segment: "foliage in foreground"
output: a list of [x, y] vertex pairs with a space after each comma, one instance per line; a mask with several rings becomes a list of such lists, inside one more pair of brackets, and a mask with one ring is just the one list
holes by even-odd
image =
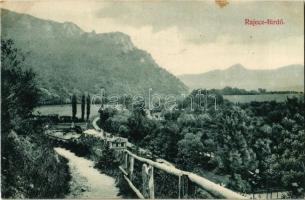
[[19, 136], [13, 131], [8, 134], [8, 141], [4, 145], [2, 155], [2, 197], [7, 198], [63, 198], [65, 194], [69, 191], [68, 183], [70, 179], [68, 166], [67, 164], [67, 160], [55, 154], [51, 146], [47, 146], [45, 141], [37, 136]]
[[23, 65], [24, 57], [19, 50], [15, 48], [12, 40], [1, 41], [1, 60], [2, 64], [1, 71], [1, 161], [1, 176], [2, 180], [1, 189], [1, 194], [3, 198], [62, 198], [68, 190], [68, 184], [70, 177], [66, 160], [57, 156], [52, 148], [42, 134], [41, 124], [34, 121], [30, 118], [33, 109], [37, 104], [39, 97], [39, 93], [35, 83], [35, 74], [30, 70], [24, 69]]

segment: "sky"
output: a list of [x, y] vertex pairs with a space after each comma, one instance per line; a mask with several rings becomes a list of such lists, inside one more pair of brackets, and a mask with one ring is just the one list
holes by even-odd
[[[40, 18], [63, 22], [68, 21], [76, 24], [85, 31], [99, 33], [120, 31], [129, 35], [135, 46], [150, 53], [159, 65], [175, 75], [201, 73], [216, 69], [225, 69], [232, 65], [239, 63], [250, 69], [272, 69], [291, 64], [304, 64], [304, 20], [303, 1], [269, 1], [229, 0], [227, 6], [221, 7], [212, 0], [198, 1], [148, 0], [134, 1], [70, 0], [56, 0], [14, 1], [1, 1], [0, 6], [17, 12], [26, 13]], [[265, 20], [270, 19], [283, 19], [284, 25], [267, 25], [253, 26], [245, 25], [245, 19]]]

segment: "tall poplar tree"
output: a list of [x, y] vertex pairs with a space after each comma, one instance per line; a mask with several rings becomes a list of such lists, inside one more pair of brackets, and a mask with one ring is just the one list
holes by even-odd
[[89, 94], [88, 93], [86, 101], [87, 105], [87, 122], [89, 120], [90, 112], [90, 107], [91, 99]]
[[77, 112], [77, 99], [75, 94], [73, 94], [72, 97], [72, 117], [73, 123], [75, 121]]
[[85, 111], [85, 96], [83, 93], [81, 101], [81, 120], [84, 121]]

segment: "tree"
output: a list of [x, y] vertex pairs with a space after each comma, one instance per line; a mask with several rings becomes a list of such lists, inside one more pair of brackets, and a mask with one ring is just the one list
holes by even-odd
[[106, 171], [110, 171], [116, 169], [119, 165], [118, 161], [116, 161], [115, 154], [113, 149], [110, 149], [108, 142], [103, 148], [100, 159], [98, 161], [96, 165], [96, 167], [100, 169], [104, 172]]
[[182, 114], [181, 114], [177, 120], [178, 125], [182, 127], [186, 127], [188, 126], [190, 127], [195, 126], [196, 122], [196, 120], [193, 114], [188, 114], [184, 113]]
[[69, 180], [67, 164], [62, 159], [55, 156], [53, 148], [44, 137], [40, 123], [32, 119], [31, 115], [38, 102], [40, 93], [36, 83], [36, 74], [30, 69], [26, 69], [23, 64], [25, 59], [21, 51], [15, 48], [12, 40], [1, 40], [1, 139], [1, 197], [6, 198], [61, 198], [68, 190], [67, 184]]
[[265, 93], [266, 93], [266, 89], [258, 88], [258, 92], [262, 94]]
[[23, 63], [25, 58], [22, 52], [18, 49], [14, 47], [14, 42], [11, 40], [1, 40], [1, 107], [1, 136], [3, 137], [5, 133], [7, 133], [9, 129], [17, 129], [22, 128], [22, 123], [32, 112], [34, 107], [37, 106], [39, 98], [39, 90], [36, 83], [35, 74], [31, 69], [24, 69]]
[[199, 166], [200, 166], [204, 151], [204, 147], [201, 141], [202, 134], [200, 133], [195, 134], [191, 133], [187, 133], [184, 137], [183, 139], [178, 142], [178, 155], [177, 157], [178, 161], [185, 169], [190, 170], [194, 169], [194, 167]]
[[169, 161], [175, 161], [175, 160], [177, 156], [178, 148], [177, 144], [181, 137], [179, 134], [179, 128], [177, 124], [173, 122], [170, 121], [163, 125], [159, 124], [157, 124], [156, 125], [157, 121], [154, 126], [150, 125], [151, 127], [151, 133], [149, 133], [145, 136], [144, 141], [144, 142], [148, 143], [147, 149], [148, 148], [154, 154], [163, 158]]
[[111, 117], [113, 117], [117, 112], [117, 110], [113, 108], [109, 107], [108, 108], [102, 109], [99, 110], [100, 116], [100, 125], [103, 126], [103, 125], [106, 121], [107, 120]]
[[71, 100], [72, 104], [72, 117], [73, 123], [75, 121], [77, 112], [77, 99], [75, 94], [73, 94], [72, 97], [72, 102]]
[[83, 93], [81, 101], [81, 120], [84, 121], [85, 109], [85, 96]]
[[87, 116], [86, 115], [87, 122], [89, 120], [90, 112], [90, 108], [91, 104], [89, 103], [91, 103], [91, 99], [89, 93], [87, 96], [86, 102], [87, 100], [86, 104], [87, 102], [87, 114], [86, 112]]
[[230, 176], [230, 183], [228, 187], [239, 190], [240, 191], [247, 192], [251, 189], [249, 184], [243, 181], [248, 178], [248, 171], [255, 171], [258, 164], [256, 160], [256, 155], [250, 145], [249, 137], [251, 138], [250, 132], [251, 128], [250, 124], [252, 119], [245, 111], [236, 106], [232, 106], [224, 109], [217, 113], [214, 120], [217, 125], [217, 130], [215, 138], [215, 142], [217, 145], [217, 150], [215, 153], [215, 157], [218, 163], [218, 170]]
[[130, 139], [135, 142], [138, 142], [142, 140], [149, 131], [148, 129], [150, 129], [150, 121], [144, 116], [146, 116], [145, 107], [144, 109], [145, 103], [143, 99], [138, 99], [138, 101], [134, 102], [132, 105], [132, 111], [131, 115], [128, 119], [127, 125], [128, 125], [131, 134], [129, 139]]

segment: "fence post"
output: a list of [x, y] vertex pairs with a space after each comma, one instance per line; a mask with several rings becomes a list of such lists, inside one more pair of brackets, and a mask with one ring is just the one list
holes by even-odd
[[147, 187], [147, 166], [148, 165], [144, 164], [142, 166], [142, 193], [144, 197], [145, 198], [149, 197], [148, 196]]
[[129, 153], [125, 152], [124, 163], [124, 167], [126, 171], [128, 168], [128, 154]]
[[134, 157], [130, 156], [129, 161], [129, 177], [131, 181], [133, 180], [133, 176], [134, 166]]
[[181, 188], [180, 186], [181, 190], [181, 197], [184, 198], [188, 198], [188, 179], [187, 175], [182, 175], [180, 178], [181, 184]]
[[182, 198], [181, 197], [181, 176], [178, 176], [178, 199]]
[[149, 179], [148, 184], [149, 190], [150, 196], [149, 194], [150, 199], [154, 199], [155, 198], [154, 191], [154, 168], [151, 166], [149, 166]]
[[151, 166], [150, 165], [148, 166], [145, 164], [143, 164], [142, 167], [142, 193], [145, 198], [155, 199], [154, 182], [154, 168]]
[[179, 197], [182, 198], [194, 198], [194, 195], [196, 191], [195, 184], [191, 181], [190, 180], [188, 176], [183, 174], [181, 177], [179, 177], [180, 186], [178, 187], [180, 188], [179, 191]]
[[188, 186], [188, 193], [189, 197], [194, 198], [195, 198], [194, 195], [195, 197], [196, 191], [196, 186], [187, 176]]

